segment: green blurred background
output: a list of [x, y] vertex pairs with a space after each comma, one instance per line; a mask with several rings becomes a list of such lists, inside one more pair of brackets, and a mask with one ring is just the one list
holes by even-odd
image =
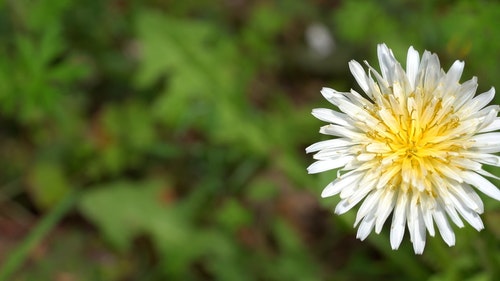
[[399, 251], [390, 250], [388, 224], [380, 235], [372, 234], [364, 243], [355, 239], [354, 211], [339, 217], [332, 211], [339, 198], [319, 199], [322, 188], [335, 177], [335, 172], [307, 176], [306, 167], [313, 161], [303, 148], [325, 138], [317, 133], [322, 123], [309, 115], [312, 108], [330, 106], [318, 93], [324, 85], [342, 91], [359, 88], [348, 73], [348, 60], [369, 61], [376, 67], [376, 44], [386, 42], [403, 63], [410, 44], [421, 52], [425, 49], [438, 53], [445, 70], [456, 59], [467, 61], [463, 81], [478, 75], [480, 92], [497, 85], [500, 74], [500, 4], [495, 1], [377, 1], [317, 0], [309, 1], [223, 0], [176, 1], [146, 0], [6, 0], [0, 1], [0, 277], [4, 280], [46, 280], [65, 281], [96, 280], [420, 280], [500, 280], [500, 204], [486, 197], [485, 230], [478, 233], [470, 227], [456, 229], [457, 245], [449, 249], [439, 237], [428, 239], [424, 255], [415, 257], [407, 234]]

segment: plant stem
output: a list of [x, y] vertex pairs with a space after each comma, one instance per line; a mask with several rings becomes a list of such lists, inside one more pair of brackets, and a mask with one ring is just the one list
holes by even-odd
[[77, 197], [77, 191], [71, 191], [48, 213], [43, 218], [27, 236], [21, 244], [11, 252], [6, 261], [0, 268], [0, 281], [8, 280], [11, 275], [23, 265], [29, 254], [34, 247], [39, 244], [41, 240], [45, 237], [50, 230], [54, 228], [57, 224], [72, 207]]

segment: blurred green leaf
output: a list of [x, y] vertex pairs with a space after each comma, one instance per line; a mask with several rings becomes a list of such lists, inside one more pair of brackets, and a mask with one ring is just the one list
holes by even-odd
[[0, 49], [0, 73], [0, 79], [2, 90], [0, 94], [0, 108], [6, 113], [25, 123], [39, 122], [44, 119], [54, 116], [59, 103], [75, 81], [85, 76], [88, 72], [85, 65], [74, 60], [64, 60], [59, 63], [55, 63], [62, 55], [66, 47], [62, 34], [61, 25], [51, 25], [36, 35], [18, 34], [15, 38], [12, 56], [9, 51]]
[[48, 162], [37, 162], [31, 170], [29, 177], [30, 194], [37, 206], [42, 209], [47, 209], [57, 204], [70, 189], [69, 184], [62, 168], [59, 164]]
[[164, 262], [160, 263], [164, 266], [163, 270], [170, 276], [181, 276], [187, 272], [188, 267], [195, 257], [199, 256], [204, 248], [200, 245], [197, 233], [193, 232], [185, 218], [185, 214], [174, 208], [168, 200], [164, 201], [168, 191], [161, 182], [152, 182], [116, 182], [98, 187], [84, 194], [80, 203], [80, 210], [88, 219], [96, 224], [111, 244], [121, 251], [130, 249], [132, 241], [140, 235], [147, 235], [153, 241], [160, 253], [164, 258]]
[[141, 88], [158, 80], [165, 81], [166, 87], [163, 93], [157, 97], [152, 108], [153, 115], [167, 124], [177, 133], [192, 128], [204, 130], [214, 142], [227, 144], [240, 142], [243, 146], [255, 151], [264, 152], [266, 148], [264, 133], [259, 126], [263, 120], [257, 115], [253, 115], [247, 106], [244, 94], [244, 85], [248, 80], [248, 73], [242, 71], [241, 64], [253, 63], [238, 56], [236, 46], [229, 36], [220, 32], [216, 25], [198, 21], [184, 21], [164, 16], [156, 12], [147, 11], [142, 13], [138, 20], [138, 31], [142, 45], [142, 60], [137, 82]]
[[177, 221], [175, 216], [170, 212], [167, 205], [162, 202], [162, 191], [164, 191], [162, 184], [158, 182], [144, 182], [140, 183], [126, 182], [117, 182], [102, 186], [97, 187], [92, 191], [85, 193], [80, 202], [80, 208], [84, 215], [97, 224], [105, 234], [111, 243], [120, 250], [126, 250], [130, 245], [133, 238], [142, 233], [149, 233], [155, 229], [162, 228], [165, 232], [164, 238], [173, 240], [180, 239], [184, 236], [184, 231]]
[[253, 180], [247, 187], [245, 191], [246, 195], [249, 199], [254, 200], [258, 202], [272, 199], [276, 197], [279, 193], [278, 186], [269, 179], [264, 177], [260, 177]]
[[303, 244], [299, 239], [297, 235], [284, 221], [279, 220], [274, 224], [273, 231], [277, 238], [278, 246], [282, 252], [281, 256], [277, 257], [275, 261], [268, 269], [277, 280], [318, 280], [320, 271], [317, 265], [307, 253], [307, 249], [305, 249]]
[[217, 212], [217, 217], [220, 225], [229, 229], [234, 232], [244, 226], [248, 226], [252, 219], [252, 214], [237, 201], [233, 199], [225, 202]]

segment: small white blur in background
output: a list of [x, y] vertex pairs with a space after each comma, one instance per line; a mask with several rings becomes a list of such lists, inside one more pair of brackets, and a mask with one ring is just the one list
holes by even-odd
[[313, 52], [318, 56], [323, 58], [329, 56], [333, 52], [335, 47], [335, 43], [332, 35], [328, 28], [323, 24], [317, 23], [313, 23], [308, 26], [305, 32], [305, 36], [306, 42], [311, 51]]

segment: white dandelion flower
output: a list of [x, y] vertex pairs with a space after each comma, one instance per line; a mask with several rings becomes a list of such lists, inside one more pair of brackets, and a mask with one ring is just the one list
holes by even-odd
[[357, 61], [350, 61], [349, 66], [355, 79], [368, 98], [354, 91], [340, 92], [324, 87], [320, 93], [340, 111], [322, 108], [313, 110], [312, 114], [320, 120], [331, 123], [320, 128], [320, 133], [337, 137], [332, 139], [318, 142], [306, 148], [306, 153], [315, 152], [314, 159], [318, 160], [307, 168], [310, 174], [339, 168], [337, 178], [323, 189], [322, 198], [339, 194], [341, 199], [334, 213], [343, 214], [361, 202], [354, 225], [358, 226], [357, 237], [362, 241], [374, 230], [378, 235], [388, 217], [392, 214], [390, 241], [392, 249], [398, 249], [407, 227], [416, 254], [422, 254], [426, 241], [426, 233], [435, 236], [435, 225], [445, 243], [451, 246], [455, 244], [455, 235], [449, 220], [459, 227], [464, 227], [463, 219], [478, 231], [484, 227], [480, 215], [483, 211], [483, 204], [476, 190], [500, 201], [500, 191], [485, 177], [498, 178], [483, 169], [482, 164], [500, 167], [500, 157], [492, 153], [500, 152], [500, 132], [493, 132], [500, 129], [499, 106], [487, 104], [494, 98], [494, 88], [474, 97], [478, 82], [475, 77], [462, 84], [458, 83], [464, 67], [464, 62], [455, 61], [448, 72], [442, 71], [437, 55], [425, 51], [420, 59], [420, 53], [409, 47], [405, 71], [386, 44], [378, 45], [378, 56], [381, 74], [367, 63], [368, 73]]

